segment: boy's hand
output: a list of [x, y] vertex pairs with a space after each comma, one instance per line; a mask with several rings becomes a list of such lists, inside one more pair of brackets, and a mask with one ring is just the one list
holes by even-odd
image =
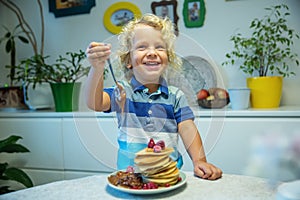
[[204, 161], [199, 161], [201, 160], [194, 162], [194, 174], [199, 177], [204, 179], [215, 180], [221, 177], [222, 175], [222, 170], [217, 167], [211, 164]]
[[91, 42], [87, 48], [86, 50], [86, 54], [89, 61], [91, 65], [95, 68], [104, 68], [104, 64], [106, 60], [107, 60], [111, 53], [111, 45], [109, 44], [95, 42]]

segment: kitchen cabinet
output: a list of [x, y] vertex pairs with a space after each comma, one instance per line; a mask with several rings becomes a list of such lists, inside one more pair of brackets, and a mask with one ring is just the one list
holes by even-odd
[[23, 168], [25, 171], [28, 170], [33, 179], [35, 184], [40, 184], [63, 179], [64, 162], [63, 157], [63, 147], [61, 123], [61, 119], [57, 118], [18, 118], [16, 113], [16, 117], [10, 118], [6, 118], [1, 115], [0, 122], [0, 138], [5, 138], [10, 135], [20, 135], [23, 139], [18, 141], [31, 151], [28, 153], [22, 153], [6, 154], [0, 155], [1, 162], [7, 161], [12, 166]]
[[[23, 144], [32, 152], [21, 154], [14, 154], [0, 155], [1, 161], [6, 160], [13, 165], [21, 168], [28, 172], [36, 185], [54, 181], [76, 178], [95, 174], [108, 173], [114, 171], [118, 146], [117, 145], [117, 122], [115, 116], [111, 114], [88, 112], [79, 112], [71, 113], [67, 112], [39, 111], [6, 112], [2, 111], [0, 114], [0, 139], [12, 134], [20, 135], [24, 138], [19, 142]], [[278, 109], [258, 110], [252, 109], [241, 111], [236, 111], [228, 109], [222, 110], [209, 110], [203, 109], [195, 111], [195, 122], [201, 135], [207, 155], [208, 161], [220, 167], [225, 173], [236, 174], [244, 174], [252, 154], [252, 141], [258, 136], [269, 133], [280, 134], [290, 138], [299, 133], [300, 115], [300, 107], [281, 107]], [[193, 170], [192, 164], [183, 146], [182, 142], [180, 142], [180, 149], [184, 157], [184, 163], [183, 170], [189, 171]]]

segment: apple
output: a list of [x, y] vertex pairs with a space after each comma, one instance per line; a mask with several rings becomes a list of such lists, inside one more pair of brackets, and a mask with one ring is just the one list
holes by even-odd
[[205, 89], [201, 89], [197, 94], [197, 99], [202, 100], [202, 99], [206, 99], [209, 95], [209, 92]]
[[214, 96], [219, 99], [225, 99], [229, 97], [229, 96], [228, 92], [224, 89], [220, 88], [218, 88], [215, 92]]

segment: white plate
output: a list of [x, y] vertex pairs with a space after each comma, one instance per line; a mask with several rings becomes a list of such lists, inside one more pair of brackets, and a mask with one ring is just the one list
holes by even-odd
[[[165, 192], [174, 190], [182, 186], [186, 183], [186, 177], [185, 173], [180, 171], [180, 176], [182, 180], [176, 184], [169, 187], [160, 187], [157, 189], [146, 189], [148, 190], [140, 189], [130, 189], [116, 186], [112, 184], [107, 180], [108, 185], [116, 190], [127, 193], [134, 194], [138, 194], [142, 195], [153, 194], [163, 193]], [[110, 175], [114, 175], [118, 172], [115, 172], [111, 174], [107, 177], [109, 177]]]

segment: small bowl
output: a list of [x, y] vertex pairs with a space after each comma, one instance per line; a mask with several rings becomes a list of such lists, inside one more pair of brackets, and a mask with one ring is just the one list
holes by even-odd
[[226, 106], [230, 101], [229, 98], [225, 98], [227, 99], [218, 99], [210, 100], [204, 99], [198, 100], [198, 105], [202, 107], [203, 108], [222, 108]]

